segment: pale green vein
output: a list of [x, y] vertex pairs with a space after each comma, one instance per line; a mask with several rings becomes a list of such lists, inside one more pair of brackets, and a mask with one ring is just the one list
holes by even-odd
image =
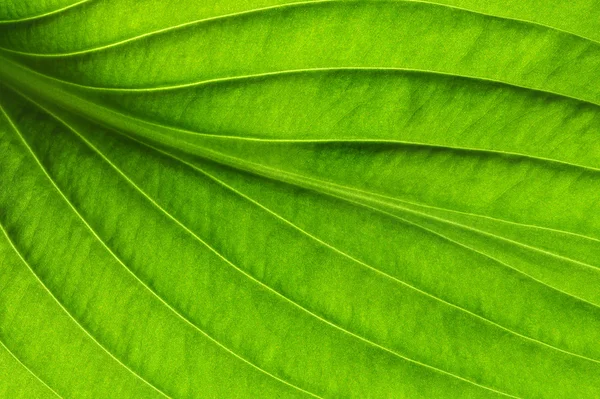
[[[288, 386], [314, 397], [320, 398], [319, 396], [294, 385], [272, 374], [232, 351], [189, 320], [178, 311], [153, 290], [130, 269], [114, 252], [96, 232], [83, 217], [68, 198], [53, 180], [35, 154], [18, 131], [14, 125], [13, 126], [37, 162], [53, 185], [72, 210], [85, 225], [97, 240], [124, 269], [139, 283], [155, 297], [160, 302], [187, 324], [199, 332], [211, 341], [232, 355], [265, 374]], [[148, 382], [128, 367], [118, 361], [125, 367], [159, 392], [165, 396], [170, 397]], [[54, 115], [41, 106], [34, 102], [38, 106], [71, 130], [73, 129], [61, 119]]]
[[414, 213], [428, 218], [452, 225], [462, 229], [469, 230], [482, 235], [508, 243], [517, 246], [555, 258], [566, 262], [575, 264], [584, 267], [592, 269], [595, 271], [599, 271], [600, 267], [574, 259], [549, 251], [507, 238], [491, 232], [487, 232], [483, 230], [444, 218], [439, 217], [428, 214], [397, 205], [393, 204], [388, 204], [388, 206], [410, 213]]
[[323, 318], [254, 277], [233, 263], [213, 247], [197, 235], [190, 229], [161, 206], [134, 182], [103, 153], [72, 127], [45, 108], [42, 108], [47, 112], [63, 123], [68, 128], [110, 165], [114, 170], [144, 197], [166, 216], [208, 249], [224, 262], [249, 279], [261, 287], [293, 305], [318, 320], [357, 339], [402, 359], [421, 366], [463, 381], [481, 388], [487, 390], [494, 392], [507, 397], [518, 398], [518, 397], [502, 392], [449, 372], [404, 356], [390, 349], [369, 340]]
[[[425, 230], [464, 248], [472, 251], [490, 259], [508, 268], [513, 270], [526, 277], [557, 292], [598, 309], [600, 309], [600, 305], [591, 302], [578, 296], [551, 285], [534, 277], [529, 274], [494, 257], [471, 247], [465, 244], [450, 238], [432, 229], [425, 227], [418, 223], [408, 220], [379, 208], [374, 207], [361, 202], [348, 199], [343, 197], [343, 195], [329, 194], [337, 198], [345, 199], [349, 202], [364, 206], [375, 211], [405, 222]], [[398, 207], [397, 208], [406, 212], [415, 214], [437, 220], [446, 223], [445, 219], [440, 218], [406, 208]], [[454, 224], [460, 227], [461, 225], [452, 221], [446, 221], [450, 224]], [[464, 225], [465, 229], [479, 230]], [[587, 358], [589, 360], [598, 362], [596, 359]], [[367, 198], [363, 199], [368, 202], [372, 200]], [[382, 205], [390, 205], [381, 202]], [[482, 231], [481, 234], [489, 234]], [[586, 358], [585, 356], [580, 357]]]
[[[404, 211], [416, 213], [420, 215], [478, 233], [487, 236], [552, 257], [584, 267], [598, 270], [600, 267], [536, 247], [489, 232], [444, 218], [434, 216], [424, 212], [421, 212], [397, 205], [396, 203], [402, 203], [419, 207], [438, 210], [472, 216], [527, 227], [536, 228], [542, 230], [552, 231], [600, 242], [598, 239], [575, 233], [558, 230], [545, 227], [512, 222], [482, 215], [448, 209], [405, 200], [357, 188], [331, 183], [332, 184], [344, 190], [357, 192], [369, 197], [376, 197], [392, 201], [394, 202], [384, 202], [387, 206]], [[502, 151], [477, 149], [461, 147], [446, 146], [402, 141], [386, 140], [308, 140], [306, 141], [295, 141], [300, 142], [346, 143], [350, 142], [367, 143], [388, 143], [415, 146], [419, 146], [443, 149], [507, 155], [520, 157], [524, 157], [547, 162], [562, 164], [572, 167], [579, 167], [581, 166], [546, 158], [525, 156], [520, 154]], [[588, 167], [581, 167], [596, 172], [600, 172], [600, 169]], [[284, 140], [281, 142], [295, 142], [292, 140]], [[321, 183], [326, 183], [328, 182], [312, 179]]]
[[[198, 132], [176, 127], [165, 125], [122, 113], [117, 110], [83, 98], [76, 94], [58, 88], [50, 93], [45, 93], [47, 98], [59, 98], [66, 95], [70, 100], [63, 100], [65, 106], [74, 106], [76, 102], [82, 105], [76, 108], [79, 112], [86, 112], [88, 107], [92, 109], [97, 109], [102, 113], [108, 113], [122, 120], [128, 120], [159, 128], [181, 133], [214, 138], [227, 138], [251, 141], [271, 141], [276, 142], [280, 140], [235, 136], [230, 136]], [[549, 158], [522, 153], [490, 149], [431, 144], [431, 143], [386, 140], [375, 140], [375, 141], [413, 145], [428, 146], [434, 148], [451, 149], [518, 156], [524, 158], [556, 163], [598, 172], [600, 168]], [[80, 85], [75, 83], [64, 81], [41, 73], [18, 64], [12, 63], [22, 69], [42, 79], [53, 81], [69, 86], [95, 90], [93, 87]], [[410, 73], [425, 73], [438, 74], [443, 76], [469, 78], [464, 76], [440, 73], [433, 71], [392, 68], [394, 71]], [[546, 92], [537, 89], [515, 86], [519, 88], [560, 97], [565, 97], [572, 100], [593, 105], [595, 107], [600, 105], [575, 98], [568, 97], [558, 93]], [[215, 79], [203, 82], [207, 84], [230, 79], [244, 79], [272, 75], [280, 72]], [[343, 68], [318, 68], [316, 69], [284, 71], [284, 73], [327, 72], [347, 69]], [[370, 71], [370, 68], [352, 68], [348, 70], [363, 70]], [[87, 112], [88, 116], [101, 120], [98, 116]], [[12, 85], [8, 85], [14, 90], [22, 93]], [[505, 84], [501, 82], [490, 81], [489, 83]], [[506, 86], [513, 86], [507, 83]], [[376, 70], [381, 68], [373, 68]], [[477, 80], [480, 78], [472, 78]]]
[[[414, 143], [415, 145], [428, 146], [439, 148], [443, 148], [470, 151], [474, 151], [484, 153], [492, 153], [519, 156], [525, 158], [580, 168], [597, 172], [599, 169], [577, 164], [570, 163], [554, 159], [539, 157], [526, 154], [484, 149], [474, 149], [465, 147], [439, 146], [423, 143]], [[97, 104], [71, 94], [76, 99], [83, 103], [88, 103], [92, 106], [115, 115], [120, 119], [131, 120], [163, 129], [189, 134], [211, 137], [224, 137], [219, 135], [201, 133], [163, 125], [123, 114], [117, 111]], [[357, 192], [363, 195], [381, 197], [399, 202], [403, 202], [418, 206], [429, 207], [435, 209], [447, 210], [447, 209], [434, 207], [423, 204], [405, 201], [392, 197], [388, 197], [383, 195], [354, 188], [337, 185], [335, 185], [345, 190]], [[533, 227], [544, 230], [555, 231], [596, 241], [599, 241], [596, 238], [572, 232], [548, 228], [543, 226], [531, 225]], [[497, 220], [518, 225], [531, 226], [518, 223], [487, 217], [493, 220]], [[256, 140], [260, 141], [264, 139], [246, 138], [242, 138], [245, 140]], [[385, 201], [386, 206], [395, 206]], [[475, 214], [463, 213], [468, 215], [481, 216]], [[447, 211], [461, 213], [452, 209]], [[288, 173], [283, 171], [277, 171], [275, 172]], [[231, 135], [230, 138], [238, 138]], [[236, 159], [234, 156], [229, 158]], [[407, 144], [413, 144], [408, 141]], [[205, 150], [207, 151], [214, 152], [210, 150]]]
[[[600, 306], [544, 282], [493, 257], [452, 239], [442, 234], [411, 221], [406, 220], [398, 216], [367, 204], [372, 202], [389, 207], [394, 205], [359, 194], [351, 194], [360, 190], [308, 177], [266, 166], [234, 157], [215, 151], [203, 148], [196, 148], [203, 153], [198, 155], [215, 162], [254, 173], [267, 178], [305, 188], [338, 198], [377, 211], [425, 230], [460, 246], [486, 257], [539, 283], [565, 295], [599, 309]], [[430, 215], [399, 206], [396, 206], [401, 210], [422, 216], [434, 218]], [[127, 136], [137, 141], [135, 137]], [[437, 218], [442, 221], [446, 220]]]
[[[115, 361], [127, 370], [142, 382], [149, 386], [163, 396], [170, 399], [173, 399], [157, 387], [145, 379], [125, 364], [114, 355], [93, 336], [70, 312], [53, 293], [46, 285], [22, 255], [8, 235], [7, 231], [3, 229], [11, 245], [19, 257], [33, 274], [47, 292], [76, 325], [80, 327], [83, 332]], [[16, 126], [0, 104], [0, 110], [7, 120], [37, 164], [53, 186], [76, 214], [81, 218], [81, 216], [71, 203], [65, 196], [48, 173]], [[89, 227], [89, 225], [82, 219], [85, 224]]]
[[[123, 121], [131, 121], [158, 128], [181, 133], [206, 137], [215, 138], [237, 139], [251, 141], [269, 141], [278, 142], [278, 140], [233, 136], [225, 136], [198, 132], [170, 126], [162, 125], [158, 123], [145, 120], [141, 118], [126, 115], [116, 110], [93, 102], [68, 92], [56, 91], [50, 97], [60, 98], [62, 94], [68, 96], [69, 100], [61, 99], [64, 105], [72, 106], [75, 105], [77, 110], [85, 112], [86, 108], [96, 109], [101, 113], [106, 113]], [[565, 161], [522, 153], [513, 152], [490, 149], [474, 148], [434, 144], [418, 142], [388, 141], [393, 143], [422, 146], [428, 146], [432, 148], [448, 149], [470, 151], [482, 153], [496, 154], [514, 156], [545, 162], [549, 162], [562, 165], [579, 168], [599, 173], [600, 169], [589, 166], [567, 162]], [[349, 189], [367, 194], [413, 205], [436, 209], [484, 218], [521, 226], [530, 227], [542, 230], [558, 232], [591, 240], [596, 242], [600, 241], [596, 238], [578, 233], [551, 228], [543, 226], [526, 224], [465, 212], [405, 201], [400, 199], [366, 191], [362, 191], [358, 189], [351, 188]], [[89, 112], [88, 115], [100, 121], [102, 120], [99, 116]], [[33, 74], [45, 77], [47, 76], [30, 69]], [[15, 88], [11, 85], [12, 89], [18, 92], [21, 92]], [[82, 104], [77, 107], [77, 103]]]
[[[393, 144], [405, 146], [467, 152], [482, 154], [499, 155], [503, 155], [522, 158], [570, 167], [595, 172], [600, 172], [600, 168], [578, 164], [551, 158], [516, 152], [487, 148], [480, 148], [412, 141], [389, 139], [358, 139], [354, 138], [326, 139], [279, 139], [223, 135], [216, 133], [205, 133], [181, 129], [174, 127], [158, 124], [138, 118], [132, 118], [148, 124], [154, 125], [158, 127], [201, 137], [207, 137], [216, 139], [235, 140], [279, 144], [356, 144]], [[386, 197], [402, 202], [407, 202], [391, 197]], [[426, 207], [427, 205], [414, 203]], [[431, 207], [431, 208], [444, 209], [442, 208]], [[383, 195], [373, 194], [383, 197]]]
[[[76, 94], [61, 90], [56, 90], [46, 96], [50, 98], [59, 97], [66, 94], [70, 99], [64, 103], [72, 106], [74, 101], [88, 107], [112, 114], [119, 119], [132, 121], [159, 128], [181, 133], [205, 137], [265, 142], [334, 142], [338, 140], [298, 140], [272, 139], [236, 136], [197, 132], [177, 127], [165, 125], [133, 116], [127, 115], [117, 110], [83, 98]], [[340, 139], [341, 143], [345, 141], [394, 143], [444, 149], [451, 149], [494, 154], [509, 155], [570, 166], [600, 173], [600, 168], [560, 160], [522, 153], [491, 149], [432, 144], [431, 143], [390, 140]], [[210, 84], [229, 80], [257, 78], [285, 73], [335, 72], [339, 70], [376, 71], [383, 68], [321, 68], [281, 71], [277, 72], [215, 79], [203, 81], [199, 84]], [[18, 67], [43, 79], [51, 80], [64, 85], [93, 90], [106, 90], [106, 88], [96, 88], [61, 80], [18, 64]], [[392, 71], [430, 74], [470, 79], [470, 77], [425, 70], [398, 68], [388, 68]], [[532, 88], [516, 86], [506, 83], [506, 85], [541, 93], [547, 94], [597, 106], [600, 105], [576, 98], [563, 95], [559, 93], [549, 92]], [[487, 82], [504, 85], [505, 83], [491, 80]], [[114, 89], [108, 88], [108, 90], [123, 90], [128, 91], [137, 89]], [[98, 116], [88, 113], [88, 115], [99, 120]], [[22, 93], [12, 85], [8, 85], [14, 90]], [[77, 111], [87, 111], [78, 106]], [[475, 77], [471, 79], [486, 81]], [[572, 235], [577, 233], [564, 232]], [[595, 238], [584, 236], [591, 239], [596, 240]]]
[[[374, 144], [378, 143], [402, 145], [447, 150], [470, 152], [484, 154], [512, 156], [527, 159], [586, 170], [596, 173], [600, 172], [600, 168], [568, 162], [556, 159], [521, 153], [491, 149], [434, 144], [430, 143], [398, 140], [378, 139], [297, 139], [273, 139], [237, 136], [232, 136], [198, 132], [160, 124], [135, 117], [129, 116], [99, 105], [98, 107], [125, 119], [129, 119], [158, 128], [196, 136], [220, 139], [228, 139], [255, 142], [280, 143], [298, 143], [302, 144], [321, 143], [367, 143]], [[423, 203], [407, 201], [402, 199], [356, 188], [340, 186], [352, 191], [359, 192], [368, 196], [372, 196], [420, 207], [438, 210], [486, 219], [508, 224], [554, 232], [581, 238], [600, 243], [600, 239], [578, 233], [541, 226], [523, 223], [462, 211], [429, 205]], [[391, 206], [395, 205], [385, 202]]]
[[41, 14], [27, 17], [18, 19], [0, 20], [0, 24], [8, 24], [15, 23], [26, 22], [39, 19], [50, 16], [59, 14], [65, 11], [78, 6], [92, 1], [93, 0], [81, 0], [81, 1], [68, 5], [64, 7]]
[[[310, 233], [266, 206], [223, 181], [217, 177], [201, 168], [175, 155], [143, 142], [136, 140], [138, 143], [177, 161], [200, 173], [253, 204], [262, 209], [273, 217], [303, 234], [321, 245], [366, 268], [413, 290], [441, 302], [446, 305], [457, 309], [519, 337], [542, 345], [566, 354], [597, 363], [600, 363], [600, 361], [556, 347], [540, 340], [524, 335], [507, 327], [501, 325], [481, 315], [475, 313], [467, 309], [447, 301], [442, 298], [423, 290], [387, 273], [356, 258], [333, 245]], [[406, 223], [415, 224], [402, 218], [401, 220]]]
[[277, 9], [298, 7], [315, 4], [326, 3], [333, 3], [344, 2], [339, 0], [313, 0], [309, 1], [302, 1], [291, 3], [281, 4], [254, 9], [238, 12], [200, 19], [179, 24], [160, 29], [129, 38], [102, 46], [82, 50], [68, 53], [35, 53], [25, 52], [4, 48], [0, 48], [0, 50], [6, 51], [15, 54], [34, 57], [51, 57], [51, 58], [75, 56], [90, 53], [97, 52], [126, 44], [132, 42], [141, 40], [153, 36], [199, 24], [213, 21], [222, 20], [239, 16], [258, 13]]
[[[484, 154], [509, 156], [522, 158], [586, 170], [594, 172], [600, 172], [600, 168], [568, 162], [556, 159], [515, 152], [493, 149], [446, 145], [432, 143], [389, 139], [357, 139], [353, 138], [327, 139], [277, 139], [224, 135], [191, 131], [163, 125], [155, 125], [159, 127], [187, 134], [219, 139], [269, 143], [278, 144], [330, 144], [355, 144], [393, 144], [445, 150], [470, 152]], [[373, 196], [397, 202], [424, 208], [459, 214], [517, 226], [559, 233], [600, 243], [600, 239], [573, 232], [535, 225], [517, 222], [474, 213], [445, 208], [417, 202], [410, 201], [370, 191], [353, 188], [349, 189], [363, 193], [369, 196]], [[140, 121], [150, 124], [155, 123], [140, 119]]]
[[[309, 1], [300, 1], [246, 10], [194, 20], [179, 24], [170, 26], [111, 43], [104, 45], [80, 50], [66, 53], [37, 53], [23, 52], [10, 49], [0, 48], [1, 50], [5, 50], [17, 54], [35, 57], [66, 57], [97, 52], [116, 47], [157, 35], [205, 23], [233, 18], [247, 15], [258, 14], [274, 10], [323, 4], [324, 3], [347, 3], [347, 1], [341, 0], [313, 0]], [[437, 3], [432, 1], [416, 0], [380, 0], [376, 3], [416, 3], [436, 7], [447, 8], [481, 16], [495, 18], [540, 27], [556, 31], [561, 33], [579, 38], [596, 44], [600, 44], [598, 41], [569, 31], [534, 21], [511, 17], [496, 15], [452, 5], [443, 3]]]
[[[85, 113], [89, 116], [99, 121], [103, 121], [102, 116], [112, 119], [116, 119], [119, 125], [127, 124], [127, 121], [141, 124], [141, 127], [149, 126], [163, 130], [201, 136], [210, 137], [239, 138], [234, 136], [224, 136], [202, 133], [164, 125], [127, 115], [115, 110], [90, 101], [66, 91], [58, 88], [47, 94], [48, 89], [42, 90], [48, 99], [52, 99], [59, 102], [63, 105]], [[550, 228], [544, 226], [524, 224], [506, 220], [454, 210], [445, 209], [417, 203], [410, 203], [410, 204], [462, 214], [475, 216], [521, 226], [530, 227], [542, 230], [558, 232], [583, 238], [598, 242], [597, 238], [573, 232]], [[507, 152], [497, 150], [483, 149], [475, 149], [447, 146], [442, 146], [439, 148], [452, 148], [502, 154], [518, 156], [524, 158], [552, 162], [580, 168], [596, 172], [599, 170], [588, 166], [566, 162], [555, 159], [539, 157], [527, 154]], [[242, 140], [257, 141], [265, 140], [258, 138], [250, 138], [238, 137]], [[46, 76], [32, 70], [28, 70], [35, 75], [44, 77]], [[425, 146], [431, 144], [423, 143], [416, 143], [414, 144]], [[380, 196], [380, 194], [365, 192], [366, 194]], [[21, 91], [10, 85], [12, 89], [20, 93]], [[391, 197], [386, 197], [393, 200], [400, 201], [402, 200]], [[87, 112], [88, 109], [95, 110], [97, 112]], [[40, 85], [34, 85], [37, 87], [43, 87]], [[28, 90], [33, 90], [30, 86]], [[198, 147], [193, 146], [194, 150]], [[31, 81], [28, 78], [26, 82]]]
[[[431, 209], [473, 217], [516, 226], [557, 233], [592, 241], [600, 244], [600, 239], [573, 232], [542, 226], [518, 222], [493, 217], [485, 215], [451, 209], [415, 202], [405, 200], [373, 192], [363, 190], [359, 190], [368, 195], [383, 198], [397, 202], [428, 209]], [[505, 153], [508, 155], [523, 156], [522, 154], [514, 153]], [[581, 165], [572, 164], [566, 164], [570, 166], [579, 167]], [[548, 159], [549, 162], [561, 162], [552, 159]], [[591, 169], [595, 171], [600, 169]]]
[[145, 87], [113, 87], [91, 86], [64, 80], [45, 74], [22, 65], [19, 66], [45, 78], [68, 86], [76, 87], [87, 90], [102, 92], [114, 92], [135, 93], [167, 91], [219, 83], [255, 79], [266, 77], [294, 74], [347, 71], [370, 71], [420, 73], [482, 82], [496, 84], [563, 98], [598, 107], [600, 103], [566, 94], [544, 89], [509, 82], [497, 79], [432, 70], [415, 68], [393, 67], [378, 67], [354, 66], [306, 68], [272, 71], [253, 74], [222, 77], [172, 85], [165, 86]]
[[[4, 342], [0, 338], [0, 344], [19, 364], [30, 374], [55, 395], [59, 398], [63, 399], [61, 395], [60, 395], [51, 387], [43, 380], [31, 369], [19, 359], [13, 351], [8, 348]], [[6, 231], [0, 222], [0, 229], [4, 234], [11, 246], [15, 249], [14, 246], [10, 240]]]

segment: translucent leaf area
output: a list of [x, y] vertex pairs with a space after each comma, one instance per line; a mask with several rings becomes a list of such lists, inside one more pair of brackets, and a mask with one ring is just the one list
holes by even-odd
[[281, 1], [277, 0], [0, 0], [0, 399], [376, 398], [405, 399], [539, 398], [600, 399], [600, 0]]

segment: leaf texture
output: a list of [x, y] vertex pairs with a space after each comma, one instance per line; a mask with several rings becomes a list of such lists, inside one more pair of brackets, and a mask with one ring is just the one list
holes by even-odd
[[526, 0], [352, 1], [215, 0], [210, 2], [142, 0], [0, 2], [0, 397], [13, 398], [600, 398], [600, 2], [595, 0], [557, 1]]

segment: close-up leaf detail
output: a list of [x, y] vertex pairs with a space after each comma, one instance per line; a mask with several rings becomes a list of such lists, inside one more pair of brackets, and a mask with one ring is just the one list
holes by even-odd
[[600, 0], [312, 0], [0, 0], [0, 399], [206, 398], [589, 399], [600, 398]]

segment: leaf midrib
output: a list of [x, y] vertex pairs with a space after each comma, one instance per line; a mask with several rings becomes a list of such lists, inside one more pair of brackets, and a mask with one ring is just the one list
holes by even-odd
[[[239, 139], [234, 136], [220, 136], [212, 134], [200, 133], [158, 124], [153, 122], [149, 122], [136, 117], [132, 117], [83, 98], [60, 88], [56, 90], [33, 84], [34, 87], [43, 88], [42, 93], [48, 98], [59, 100], [62, 106], [66, 106], [78, 111], [83, 111], [87, 116], [95, 119], [103, 124], [109, 115], [115, 121], [114, 125], [123, 127], [127, 130], [132, 130], [127, 125], [127, 121], [132, 121], [138, 128], [140, 124], [160, 129], [198, 136], [229, 139]], [[599, 173], [600, 169], [585, 165], [575, 164], [555, 159], [547, 158], [520, 153], [514, 153], [505, 151], [436, 145], [425, 143], [419, 143], [395, 141], [373, 140], [379, 142], [386, 142], [427, 147], [480, 152], [514, 156], [578, 168]], [[348, 187], [341, 186], [342, 189], [356, 192], [393, 201], [409, 203], [411, 202], [395, 198], [390, 198], [380, 194], [368, 192]], [[209, 150], [213, 155], [212, 159], [218, 162], [227, 164], [227, 159], [234, 159], [236, 167], [244, 169], [244, 161], [232, 157], [214, 158], [215, 152]], [[537, 228], [550, 230], [598, 241], [596, 238], [573, 232], [547, 228], [543, 226], [531, 225]], [[202, 156], [204, 149], [195, 145], [188, 148]], [[271, 141], [270, 139], [244, 138], [239, 137], [240, 140], [259, 141]], [[417, 206], [437, 208], [429, 205], [416, 203]], [[516, 222], [497, 219], [504, 222], [522, 225]], [[452, 212], [461, 212], [452, 209], [438, 208]], [[39, 91], [29, 87], [25, 86], [29, 91]], [[32, 70], [34, 76], [41, 75]], [[180, 146], [182, 141], [174, 139]], [[167, 143], [169, 147], [174, 143]], [[17, 79], [17, 83], [23, 82]], [[157, 134], [164, 137], [162, 133]], [[272, 142], [279, 142], [277, 139]], [[151, 133], [155, 135], [156, 131]]]
[[[107, 107], [60, 87], [64, 85], [89, 89], [93, 88], [57, 79], [19, 64], [0, 55], [0, 75], [4, 72], [7, 78], [12, 83], [4, 83], [14, 90], [21, 92], [25, 91], [40, 94], [47, 100], [58, 101], [62, 108], [67, 108], [76, 113], [80, 112], [102, 124], [107, 124], [106, 119], [111, 120], [114, 126], [128, 130], [128, 121], [147, 130], [152, 128], [202, 137], [251, 141], [284, 143], [334, 142], [339, 140], [285, 140], [212, 134], [192, 131], [181, 128], [163, 125], [137, 117], [124, 114], [115, 109]], [[468, 151], [514, 156], [578, 168], [595, 172], [600, 172], [600, 168], [566, 161], [523, 153], [481, 148], [464, 147], [447, 145], [438, 145], [430, 143], [379, 139], [368, 140], [346, 139], [340, 139], [344, 142], [373, 142], [402, 144], [434, 148]], [[313, 69], [284, 71], [262, 74], [223, 78], [201, 82], [207, 84], [238, 79], [258, 78], [267, 75], [286, 73], [321, 72], [325, 70], [367, 70], [371, 68], [317, 68]], [[561, 94], [525, 87], [515, 87], [565, 98], [595, 107], [600, 107], [600, 104], [566, 96]], [[430, 71], [415, 70], [399, 68], [390, 69], [405, 72], [428, 73]], [[452, 77], [462, 77], [458, 75], [446, 74]], [[58, 87], [47, 81], [58, 83]], [[491, 81], [493, 83], [504, 84], [506, 83]], [[3, 70], [2, 65], [10, 67]], [[578, 233], [564, 232], [576, 235]]]
[[[33, 86], [41, 90], [45, 97], [60, 101], [62, 106], [66, 106], [78, 111], [82, 111], [89, 117], [93, 118], [102, 123], [106, 123], [107, 115], [112, 119], [115, 126], [124, 126], [126, 131], [132, 128], [126, 125], [128, 120], [139, 126], [140, 124], [163, 130], [167, 130], [186, 134], [216, 138], [222, 137], [211, 134], [200, 133], [162, 125], [126, 115], [83, 98], [60, 88], [53, 90], [49, 87], [41, 86], [34, 83]], [[433, 145], [428, 143], [396, 142], [402, 144], [468, 151], [519, 156], [528, 159], [554, 163], [596, 172], [600, 171], [600, 169], [584, 165], [575, 164], [559, 160], [519, 153], [514, 153], [495, 150]], [[390, 199], [399, 202], [409, 202], [394, 198], [387, 198], [383, 195], [377, 193], [363, 192], [358, 189], [343, 187], [343, 189], [381, 198], [386, 200]], [[597, 241], [599, 239], [578, 233], [553, 229], [548, 229], [582, 237], [592, 240]], [[240, 159], [235, 159], [236, 167], [245, 168]], [[262, 139], [250, 138], [239, 138], [244, 140], [255, 141], [267, 141]], [[202, 148], [194, 145], [191, 149], [195, 151], [204, 152]], [[27, 86], [20, 84], [30, 91], [39, 91]], [[216, 159], [217, 162], [226, 163], [227, 159]], [[224, 139], [232, 139], [237, 137], [225, 135]], [[520, 224], [515, 222], [497, 219], [504, 222]], [[547, 229], [545, 226], [533, 226], [542, 229]], [[425, 204], [415, 204], [419, 206], [429, 207]], [[36, 78], [38, 73], [31, 71]], [[456, 210], [443, 209], [452, 212]], [[181, 140], [176, 142], [181, 145]], [[17, 79], [17, 83], [23, 82]], [[173, 145], [172, 142], [165, 145]], [[156, 131], [151, 133], [156, 135]], [[162, 133], [158, 134], [164, 137]], [[215, 160], [213, 155], [211, 159]], [[48, 83], [42, 80], [43, 83]], [[386, 142], [381, 140], [377, 141]]]

